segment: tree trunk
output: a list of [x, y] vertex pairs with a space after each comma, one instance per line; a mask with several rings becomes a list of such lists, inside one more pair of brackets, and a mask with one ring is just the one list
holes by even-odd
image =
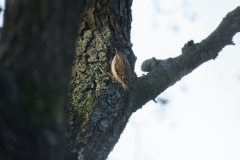
[[130, 35], [131, 23], [132, 19], [131, 10], [132, 1], [105, 1], [88, 0], [87, 5], [81, 18], [81, 22], [78, 33], [78, 38], [76, 44], [76, 54], [72, 70], [69, 94], [68, 121], [69, 126], [67, 128], [67, 151], [65, 159], [82, 159], [89, 160], [106, 159], [109, 153], [117, 142], [126, 125], [127, 122], [133, 111], [133, 102], [131, 98], [132, 91], [125, 91], [120, 83], [113, 79], [109, 76], [110, 70], [110, 64], [115, 54], [115, 48], [125, 54], [131, 65], [132, 79], [136, 79], [136, 75], [134, 73], [134, 66], [136, 59], [131, 48]]
[[6, 8], [4, 16], [4, 24], [1, 35], [0, 50], [0, 147], [0, 160], [59, 160], [63, 159], [64, 139], [63, 107], [67, 104], [67, 94], [70, 77], [72, 62], [75, 52], [74, 45], [76, 40], [79, 16], [82, 9], [81, 5], [82, 1], [64, 0], [55, 1], [43, 0], [27, 0], [23, 1], [19, 0], [11, 1], [6, 1]]
[[[232, 44], [232, 38], [234, 34], [240, 31], [240, 7], [229, 13], [216, 30], [207, 38], [200, 43], [195, 44], [191, 40], [182, 48], [182, 55], [165, 60], [156, 60], [155, 58], [145, 61], [142, 66], [142, 70], [150, 72], [145, 76], [137, 77], [134, 71], [134, 67], [136, 58], [131, 48], [130, 33], [132, 17], [131, 10], [132, 0], [126, 1], [115, 0], [111, 1], [99, 0], [88, 0], [86, 7], [81, 17], [81, 22], [78, 33], [78, 37], [76, 45], [76, 54], [73, 65], [69, 93], [69, 105], [67, 111], [68, 116], [67, 139], [67, 151], [65, 157], [66, 160], [104, 160], [116, 144], [128, 121], [132, 113], [154, 98], [170, 86], [192, 71], [203, 63], [211, 59], [215, 59], [222, 48], [227, 45]], [[109, 76], [111, 68], [111, 63], [115, 54], [115, 49], [122, 52], [127, 58], [131, 67], [131, 80], [130, 91], [125, 91], [121, 84]]]

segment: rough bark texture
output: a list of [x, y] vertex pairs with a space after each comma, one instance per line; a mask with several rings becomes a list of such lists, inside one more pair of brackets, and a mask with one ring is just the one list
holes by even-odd
[[1, 35], [0, 50], [0, 159], [5, 160], [18, 160], [22, 159], [27, 160], [47, 160], [63, 159], [64, 135], [63, 108], [67, 101], [67, 94], [70, 77], [72, 62], [75, 52], [74, 46], [77, 36], [78, 22], [82, 8], [80, 7], [81, 1], [65, 0], [54, 1], [50, 0], [17, 0], [13, 1], [6, 1], [6, 8], [4, 18], [4, 24]]
[[[76, 45], [76, 54], [72, 71], [69, 94], [68, 118], [67, 137], [67, 151], [65, 159], [70, 160], [105, 160], [117, 142], [132, 113], [141, 108], [144, 104], [153, 99], [167, 88], [175, 83], [203, 63], [211, 59], [215, 59], [222, 48], [227, 45], [232, 44], [232, 39], [233, 35], [240, 31], [240, 7], [229, 13], [216, 30], [207, 38], [200, 43], [195, 44], [191, 40], [182, 48], [182, 55], [165, 60], [158, 60], [154, 59], [144, 62], [142, 69], [149, 72], [147, 75], [137, 78], [134, 72], [134, 67], [136, 58], [131, 48], [132, 46], [130, 39], [131, 19], [131, 0], [126, 0], [122, 1], [118, 0], [109, 1], [105, 0], [87, 0], [87, 5], [82, 15], [78, 35], [78, 39]], [[125, 54], [131, 66], [132, 76], [132, 82], [130, 91], [126, 93], [121, 84], [111, 78], [108, 74], [110, 71], [110, 64], [115, 54], [115, 48]]]
[[[110, 151], [112, 150], [124, 128], [132, 112], [131, 109], [130, 92], [126, 92], [121, 85], [111, 78], [108, 74], [110, 71], [110, 64], [115, 54], [115, 48], [124, 53], [130, 62], [131, 64], [131, 69], [133, 73], [134, 65], [136, 59], [131, 49], [132, 45], [130, 42], [130, 33], [132, 17], [131, 16], [131, 9], [132, 1], [116, 1], [105, 1], [88, 0], [87, 5], [81, 17], [81, 22], [78, 34], [78, 39], [76, 45], [76, 54], [72, 72], [69, 94], [69, 100], [68, 115], [69, 115], [67, 132], [68, 144], [67, 153], [64, 159], [93, 159], [106, 159]], [[134, 74], [133, 77], [137, 78]]]

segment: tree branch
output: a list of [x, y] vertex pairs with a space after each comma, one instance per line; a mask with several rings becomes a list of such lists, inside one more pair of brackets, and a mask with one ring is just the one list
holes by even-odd
[[170, 86], [177, 82], [184, 76], [190, 73], [199, 66], [205, 62], [206, 62], [217, 57], [219, 52], [227, 45], [235, 45], [232, 41], [233, 36], [238, 32], [240, 32], [240, 7], [237, 7], [236, 9], [228, 13], [214, 32], [213, 32], [205, 39], [202, 42], [194, 44], [192, 40], [185, 44], [182, 50], [182, 54], [175, 58], [171, 58], [164, 60], [157, 60], [154, 58], [144, 61], [141, 68], [144, 71], [150, 72], [145, 76], [139, 77], [135, 86], [135, 93], [139, 93], [134, 96], [138, 103], [136, 110], [146, 103], [150, 100], [154, 98], [161, 93]]

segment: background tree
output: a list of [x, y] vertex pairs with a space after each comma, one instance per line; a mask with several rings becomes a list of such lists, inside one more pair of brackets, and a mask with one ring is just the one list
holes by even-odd
[[63, 155], [64, 139], [63, 106], [65, 106], [67, 101], [67, 94], [72, 61], [75, 51], [74, 45], [76, 40], [79, 17], [83, 8], [82, 1], [66, 0], [53, 1], [45, 0], [17, 0], [15, 1], [6, 1], [6, 8], [4, 16], [4, 25], [1, 32], [0, 53], [0, 135], [0, 159], [4, 160], [23, 159], [25, 160], [62, 159]]

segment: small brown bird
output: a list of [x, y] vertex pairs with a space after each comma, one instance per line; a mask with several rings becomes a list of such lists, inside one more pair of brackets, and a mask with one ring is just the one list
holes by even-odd
[[130, 66], [130, 65], [124, 54], [119, 51], [116, 50], [116, 55], [115, 55], [111, 65], [111, 70], [114, 78], [119, 82], [120, 82], [125, 90], [129, 90], [131, 80], [130, 82], [131, 73]]

